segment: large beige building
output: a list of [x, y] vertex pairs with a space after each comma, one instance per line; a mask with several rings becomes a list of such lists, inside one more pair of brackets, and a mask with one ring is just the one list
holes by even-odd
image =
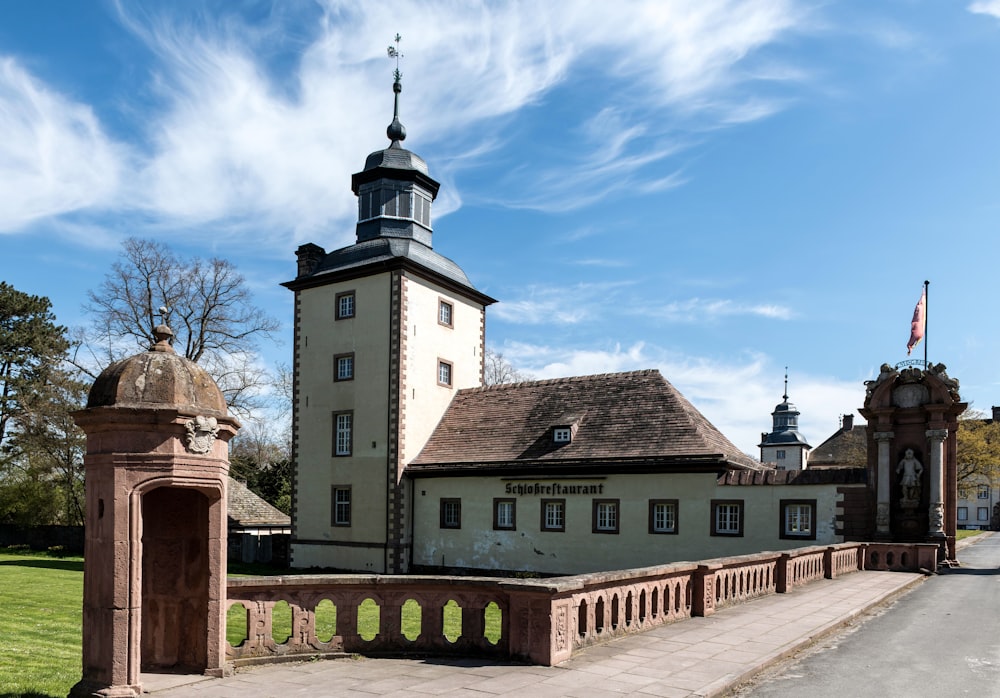
[[292, 566], [391, 573], [433, 569], [565, 573], [641, 565], [842, 540], [837, 514], [844, 492], [809, 478], [780, 477], [737, 449], [655, 370], [482, 388], [486, 307], [495, 301], [475, 288], [458, 265], [433, 250], [431, 211], [439, 187], [421, 158], [401, 146], [406, 133], [398, 119], [398, 109], [388, 130], [389, 148], [372, 153], [351, 184], [359, 202], [355, 244], [329, 252], [311, 243], [298, 248], [298, 276], [284, 285], [294, 291], [294, 350]]

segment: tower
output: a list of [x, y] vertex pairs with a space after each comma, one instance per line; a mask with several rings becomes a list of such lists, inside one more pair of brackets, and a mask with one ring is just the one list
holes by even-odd
[[399, 118], [400, 75], [396, 70], [394, 85], [394, 115], [386, 133], [391, 145], [368, 155], [363, 170], [352, 176], [352, 189], [359, 201], [355, 244], [328, 253], [313, 243], [298, 247], [298, 277], [284, 285], [294, 292], [293, 481], [291, 563], [293, 567], [324, 567], [381, 573], [399, 573], [408, 570], [411, 542], [411, 495], [402, 476], [407, 463], [418, 454], [458, 389], [481, 385], [485, 336], [485, 307], [495, 300], [476, 290], [459, 266], [433, 250], [431, 207], [441, 185], [429, 176], [425, 160], [401, 146], [407, 134]]
[[789, 402], [788, 389], [788, 377], [786, 368], [783, 401], [777, 405], [772, 413], [772, 433], [763, 433], [759, 446], [761, 450], [761, 463], [774, 463], [779, 470], [801, 470], [806, 468], [806, 457], [810, 446], [798, 429], [798, 417], [800, 413], [794, 404]]

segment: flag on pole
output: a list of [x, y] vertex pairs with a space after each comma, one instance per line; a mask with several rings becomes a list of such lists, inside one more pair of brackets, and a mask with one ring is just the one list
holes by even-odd
[[911, 324], [911, 332], [907, 348], [907, 355], [910, 355], [912, 349], [925, 337], [926, 323], [926, 287], [915, 307]]

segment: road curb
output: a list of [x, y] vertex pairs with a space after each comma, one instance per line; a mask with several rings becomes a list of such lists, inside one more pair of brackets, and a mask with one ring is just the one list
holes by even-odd
[[788, 645], [756, 663], [739, 674], [724, 677], [690, 694], [698, 698], [716, 698], [725, 696], [742, 684], [753, 678], [766, 669], [779, 663], [810, 647], [860, 617], [875, 609], [889, 604], [911, 591], [926, 580], [926, 576], [921, 575], [911, 579], [883, 595], [821, 626], [811, 633], [802, 636]]

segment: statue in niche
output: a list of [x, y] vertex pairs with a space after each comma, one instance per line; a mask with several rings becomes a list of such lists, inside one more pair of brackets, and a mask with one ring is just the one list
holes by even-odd
[[902, 502], [906, 505], [914, 506], [919, 501], [921, 488], [920, 479], [924, 469], [920, 461], [915, 457], [912, 449], [906, 448], [904, 458], [897, 464], [896, 473], [902, 473], [900, 482], [903, 492]]

